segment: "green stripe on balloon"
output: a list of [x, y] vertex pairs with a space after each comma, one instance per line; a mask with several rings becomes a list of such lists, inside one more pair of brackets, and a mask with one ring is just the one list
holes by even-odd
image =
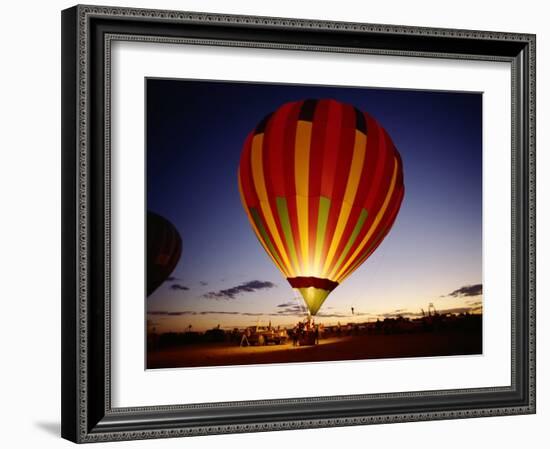
[[331, 202], [328, 198], [321, 196], [319, 199], [319, 206], [317, 226], [316, 237], [316, 243], [315, 254], [321, 256], [325, 240], [326, 227], [327, 225]]
[[276, 204], [278, 213], [286, 243], [295, 269], [299, 269], [298, 259], [295, 247], [294, 242], [292, 231], [290, 223], [288, 210], [287, 203], [286, 199], [282, 197], [276, 197]]

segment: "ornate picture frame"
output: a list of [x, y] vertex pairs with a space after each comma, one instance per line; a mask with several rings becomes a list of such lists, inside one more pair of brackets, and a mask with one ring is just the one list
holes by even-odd
[[[247, 432], [535, 413], [535, 35], [525, 34], [244, 16], [78, 5], [62, 12], [62, 416], [62, 436], [76, 443]], [[111, 121], [111, 44], [117, 41], [135, 41], [160, 44], [186, 44], [265, 49], [292, 50], [462, 60], [507, 62], [511, 68], [511, 111], [512, 185], [511, 322], [511, 385], [475, 388], [312, 397], [245, 401], [121, 407], [112, 407], [111, 362], [111, 205], [110, 201]]]

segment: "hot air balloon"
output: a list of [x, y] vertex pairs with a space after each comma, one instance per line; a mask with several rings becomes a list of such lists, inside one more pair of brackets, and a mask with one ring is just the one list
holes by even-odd
[[266, 252], [294, 289], [298, 290], [303, 298], [311, 315], [315, 315], [329, 294], [358, 268], [376, 249], [390, 230], [399, 210], [404, 194], [402, 160], [389, 135], [374, 118], [350, 105], [330, 99], [310, 99], [285, 104], [264, 118], [246, 138], [240, 161], [238, 179], [242, 203], [254, 232]]
[[170, 275], [176, 266], [180, 258], [182, 249], [182, 243], [180, 235], [174, 225], [165, 218], [155, 213], [148, 211], [147, 214], [147, 296], [150, 296]]

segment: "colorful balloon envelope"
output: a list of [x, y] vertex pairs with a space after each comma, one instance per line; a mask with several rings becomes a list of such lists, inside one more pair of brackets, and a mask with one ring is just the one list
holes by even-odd
[[311, 314], [315, 315], [329, 294], [350, 275], [373, 253], [392, 227], [401, 205], [404, 193], [402, 160], [389, 135], [374, 118], [350, 105], [329, 99], [309, 100], [286, 103], [263, 119], [247, 137], [241, 155], [238, 178], [242, 203], [254, 231], [262, 246], [293, 288], [299, 290]]
[[177, 230], [173, 224], [165, 218], [155, 213], [148, 211], [147, 214], [147, 296], [150, 296], [162, 283], [166, 281], [175, 268], [180, 258], [182, 250], [182, 243], [181, 238]]

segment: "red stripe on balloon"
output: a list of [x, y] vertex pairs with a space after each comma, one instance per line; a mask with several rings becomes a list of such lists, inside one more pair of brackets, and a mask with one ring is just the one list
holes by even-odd
[[252, 177], [251, 156], [251, 152], [253, 133], [250, 133], [247, 137], [243, 147], [240, 163], [240, 172], [241, 186], [245, 202], [249, 209], [251, 207], [259, 208], [259, 200], [253, 184]]
[[322, 173], [325, 148], [326, 135], [328, 131], [328, 124], [329, 102], [325, 100], [321, 100], [317, 104], [312, 125], [312, 130], [310, 152], [310, 160], [309, 195], [313, 198], [321, 196], [321, 178], [320, 174]]
[[331, 205], [326, 226], [325, 239], [323, 250], [321, 254], [321, 266], [323, 265], [327, 256], [334, 233], [340, 211], [341, 204], [334, 201], [333, 197], [334, 183], [338, 158], [338, 147], [340, 142], [342, 125], [343, 111], [342, 105], [332, 100], [328, 100], [329, 104], [329, 110], [328, 119], [331, 126], [328, 127], [324, 149], [324, 153], [322, 173], [316, 175], [321, 177], [321, 195], [331, 199]]
[[328, 121], [330, 124], [326, 130], [323, 154], [323, 161], [321, 173], [316, 173], [312, 176], [321, 176], [321, 195], [332, 199], [333, 193], [335, 173], [338, 160], [338, 145], [339, 147], [342, 124], [343, 108], [342, 104], [332, 100], [327, 100], [328, 106]]
[[269, 182], [267, 186], [268, 193], [274, 196], [283, 197], [286, 195], [285, 177], [286, 179], [285, 165], [283, 155], [285, 129], [287, 125], [288, 119], [294, 105], [293, 103], [286, 103], [275, 112], [271, 118], [264, 137], [264, 141], [267, 145], [267, 152], [269, 159], [267, 164], [270, 168], [269, 173]]
[[292, 107], [288, 112], [286, 119], [284, 135], [284, 141], [282, 149], [283, 155], [285, 178], [285, 188], [288, 212], [292, 235], [294, 240], [294, 244], [298, 260], [300, 261], [301, 257], [297, 216], [296, 190], [295, 179], [295, 148], [296, 134], [298, 118], [303, 102], [301, 101], [292, 103]]

